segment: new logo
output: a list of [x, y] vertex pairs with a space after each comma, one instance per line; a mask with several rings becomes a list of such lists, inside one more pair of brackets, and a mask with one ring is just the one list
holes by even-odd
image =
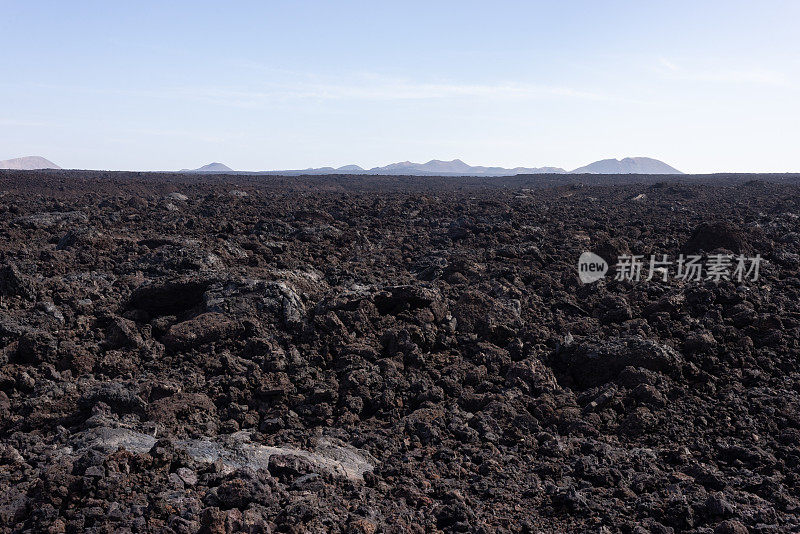
[[603, 258], [591, 252], [582, 252], [578, 262], [578, 267], [579, 277], [582, 283], [586, 284], [595, 282], [605, 277], [608, 270], [608, 264]]

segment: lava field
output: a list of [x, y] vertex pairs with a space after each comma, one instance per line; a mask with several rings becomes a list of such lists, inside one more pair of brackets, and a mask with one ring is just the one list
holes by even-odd
[[[0, 532], [287, 532], [380, 533], [425, 532], [764, 533], [800, 531], [800, 184], [797, 176], [657, 177], [520, 176], [511, 178], [194, 176], [174, 174], [0, 170]], [[576, 263], [585, 250], [612, 260], [619, 255], [758, 254], [763, 258], [759, 280], [616, 280], [612, 272], [598, 283], [581, 284]]]

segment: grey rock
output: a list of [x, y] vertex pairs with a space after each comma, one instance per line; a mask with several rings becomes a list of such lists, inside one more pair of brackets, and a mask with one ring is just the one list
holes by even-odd
[[33, 299], [36, 293], [35, 289], [35, 285], [31, 279], [20, 272], [16, 265], [12, 264], [8, 264], [0, 267], [0, 296], [17, 296], [26, 299]]
[[[174, 443], [177, 449], [183, 450], [197, 462], [212, 464], [219, 461], [227, 473], [238, 469], [269, 470], [270, 458], [275, 455], [295, 456], [307, 462], [317, 472], [354, 480], [362, 480], [365, 473], [372, 471], [377, 462], [369, 453], [357, 449], [337, 439], [321, 437], [316, 439], [314, 449], [307, 450], [289, 446], [267, 446], [252, 442], [248, 432], [237, 433], [212, 439], [200, 439], [178, 440]], [[125, 428], [96, 427], [80, 433], [73, 441], [76, 449], [81, 450], [89, 448], [97, 449], [110, 453], [122, 448], [134, 453], [143, 454], [149, 452], [157, 442], [155, 437]], [[192, 474], [184, 471], [177, 473], [185, 484], [192, 485]]]

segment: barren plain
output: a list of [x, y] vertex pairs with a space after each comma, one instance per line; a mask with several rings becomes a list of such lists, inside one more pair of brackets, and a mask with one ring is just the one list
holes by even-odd
[[[800, 193], [797, 176], [518, 176], [513, 178], [204, 176], [66, 171], [2, 171], [0, 186], [0, 532], [432, 532], [763, 533], [800, 531]], [[578, 280], [577, 259], [587, 249], [611, 258], [620, 254], [759, 253], [764, 260], [758, 281], [603, 281], [584, 285]]]

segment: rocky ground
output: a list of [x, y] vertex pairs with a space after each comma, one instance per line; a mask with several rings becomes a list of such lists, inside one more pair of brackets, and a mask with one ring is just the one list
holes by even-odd
[[[51, 172], [4, 172], [0, 182], [0, 532], [432, 532], [763, 533], [800, 531], [800, 188], [790, 180], [664, 181], [626, 178], [613, 185], [548, 183], [546, 176], [503, 179], [227, 177]], [[722, 249], [764, 257], [760, 280], [754, 282], [606, 281], [581, 285], [576, 259], [586, 249], [603, 255], [709, 253]]]

